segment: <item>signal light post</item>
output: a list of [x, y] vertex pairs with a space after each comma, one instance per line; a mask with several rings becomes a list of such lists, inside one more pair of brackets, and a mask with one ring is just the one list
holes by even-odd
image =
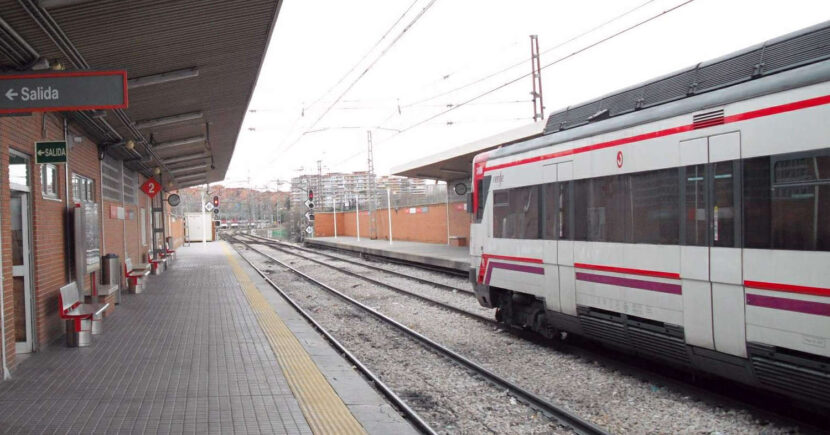
[[308, 224], [305, 231], [310, 237], [314, 237], [314, 226], [313, 228], [315, 218], [314, 213], [314, 194], [312, 189], [309, 189], [307, 199], [305, 202], [306, 207], [309, 209], [305, 214]]

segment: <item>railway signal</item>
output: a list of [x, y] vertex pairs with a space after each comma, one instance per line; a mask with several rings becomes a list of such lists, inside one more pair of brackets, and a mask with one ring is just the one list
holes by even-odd
[[305, 205], [310, 209], [314, 209], [314, 197], [313, 190], [309, 189], [308, 192], [308, 198], [306, 202], [305, 200]]
[[314, 222], [315, 218], [314, 212], [313, 211], [309, 211], [305, 213], [305, 218], [310, 222]]

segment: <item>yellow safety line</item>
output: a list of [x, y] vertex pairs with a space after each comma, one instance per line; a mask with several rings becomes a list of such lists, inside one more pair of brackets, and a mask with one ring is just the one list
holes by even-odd
[[354, 417], [320, 371], [309, 355], [294, 335], [280, 318], [236, 260], [227, 244], [222, 242], [231, 267], [262, 329], [266, 335], [273, 351], [310, 427], [314, 434], [366, 434], [365, 430]]

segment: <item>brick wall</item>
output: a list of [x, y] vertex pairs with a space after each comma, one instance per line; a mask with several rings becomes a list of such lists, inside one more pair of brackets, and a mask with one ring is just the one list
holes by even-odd
[[[431, 243], [447, 243], [447, 204], [432, 204], [426, 206], [393, 208], [391, 211], [393, 240], [412, 241]], [[469, 238], [470, 215], [465, 210], [464, 203], [449, 203], [449, 222], [450, 236], [464, 237]], [[337, 213], [337, 235], [355, 237], [357, 233], [356, 212]], [[315, 217], [315, 229], [317, 237], [329, 237], [334, 235], [334, 218], [332, 213], [317, 213]], [[377, 234], [379, 239], [388, 239], [388, 209], [378, 209], [377, 214]], [[370, 234], [370, 219], [368, 211], [360, 211], [360, 236], [368, 238]]]
[[[60, 115], [46, 115], [36, 114], [31, 116], [0, 118], [0, 226], [3, 286], [7, 362], [11, 368], [15, 365], [15, 328], [16, 324], [12, 267], [11, 226], [9, 174], [9, 148], [13, 149], [29, 156], [31, 237], [32, 251], [34, 330], [39, 348], [48, 345], [64, 335], [64, 323], [58, 316], [58, 290], [67, 282], [67, 257], [66, 232], [67, 206], [74, 203], [71, 190], [67, 193], [65, 165], [58, 165], [58, 199], [44, 198], [41, 192], [40, 167], [34, 163], [34, 142], [42, 140], [60, 140], [64, 138], [63, 121]], [[101, 196], [100, 164], [96, 145], [84, 137], [80, 143], [69, 142], [69, 176], [75, 173], [94, 180], [96, 202], [101, 205], [100, 212], [102, 223], [102, 254], [115, 253], [124, 261], [125, 249], [134, 262], [141, 262], [152, 241], [149, 204], [144, 193], [138, 192], [138, 205], [106, 201]], [[110, 210], [112, 206], [125, 208], [124, 219], [111, 217]], [[146, 225], [147, 245], [141, 243], [141, 224]], [[146, 221], [141, 223], [140, 208], [145, 208]], [[73, 136], [81, 137], [81, 133], [70, 126]], [[88, 288], [93, 279], [91, 275], [85, 280]], [[139, 184], [145, 180], [141, 176]]]

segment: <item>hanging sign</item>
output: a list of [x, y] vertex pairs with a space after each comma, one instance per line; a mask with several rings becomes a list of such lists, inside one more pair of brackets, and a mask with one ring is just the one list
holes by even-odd
[[150, 178], [141, 186], [141, 190], [151, 198], [157, 195], [161, 190], [161, 186], [154, 178]]
[[128, 107], [127, 74], [123, 71], [84, 71], [62, 72], [43, 72], [7, 75], [0, 75], [0, 114], [58, 111], [72, 111], [102, 109], [123, 109]]

